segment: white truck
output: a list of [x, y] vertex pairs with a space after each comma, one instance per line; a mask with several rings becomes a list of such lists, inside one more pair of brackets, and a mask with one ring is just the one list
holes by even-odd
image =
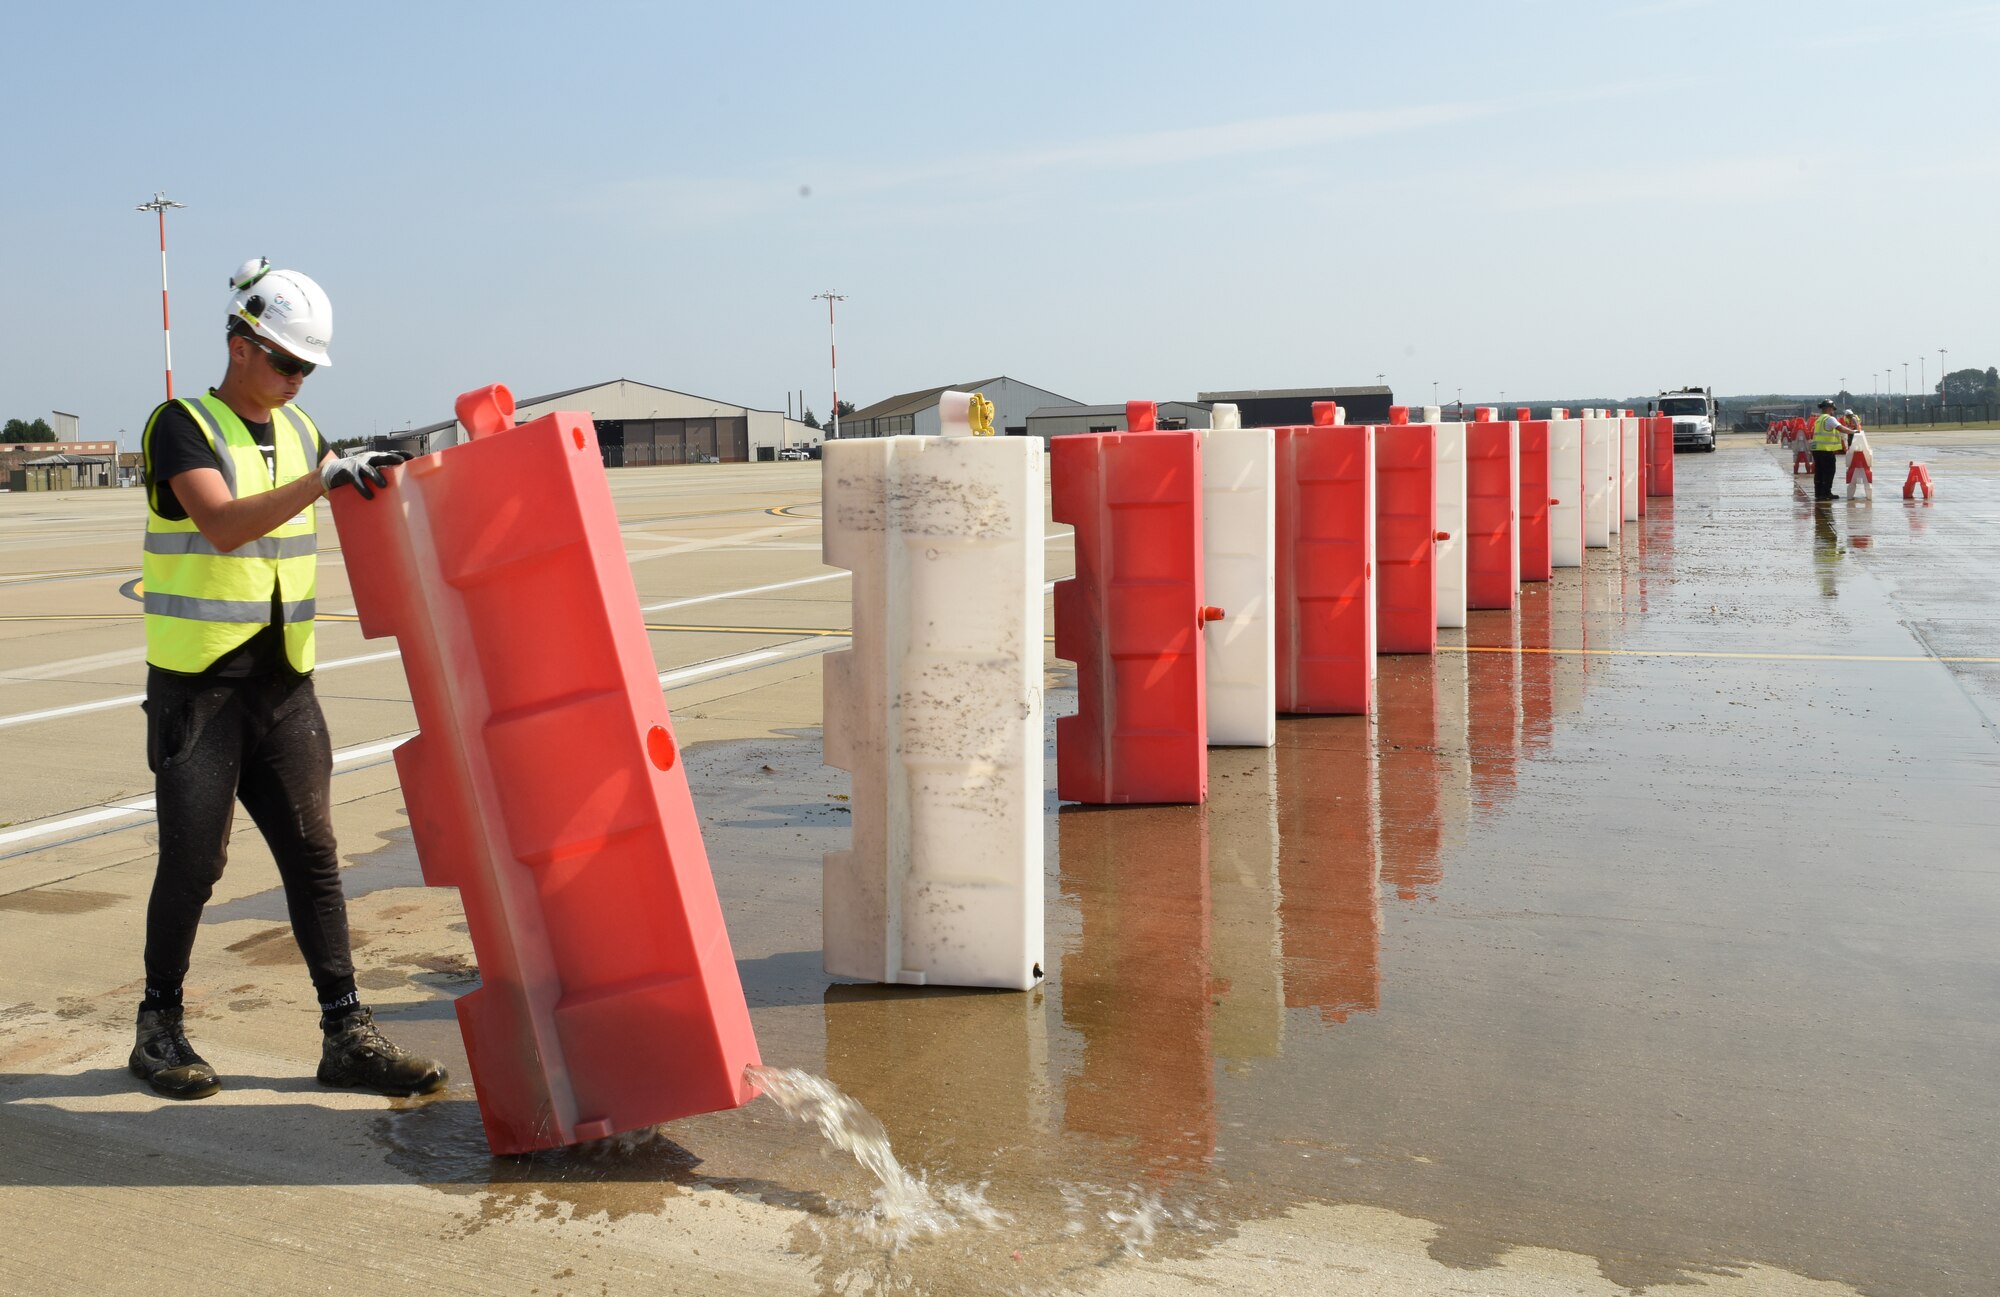
[[1704, 387], [1686, 387], [1660, 392], [1658, 399], [1658, 412], [1672, 418], [1675, 450], [1700, 450], [1712, 452], [1716, 446], [1716, 407], [1711, 389]]

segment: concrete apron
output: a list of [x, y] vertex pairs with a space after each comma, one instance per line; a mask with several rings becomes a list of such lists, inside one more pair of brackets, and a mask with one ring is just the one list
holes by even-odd
[[1676, 1280], [1716, 1292], [1977, 1294], [2000, 1289], [1989, 1157], [1999, 1127], [1994, 784], [2000, 665], [1909, 660], [1987, 653], [2000, 491], [1971, 448], [1933, 452], [1940, 503], [1905, 507], [1895, 491], [1818, 511], [1763, 448], [1680, 459], [1677, 491], [1584, 568], [1525, 589], [1519, 617], [1477, 612], [1437, 658], [1384, 658], [1381, 716], [1282, 721], [1276, 751], [1217, 750], [1207, 808], [1050, 809], [1049, 982], [1029, 994], [835, 985], [819, 971], [819, 857], [846, 842], [842, 776], [819, 765], [816, 736], [707, 743], [686, 754], [766, 1061], [825, 1073], [869, 1107], [933, 1187], [977, 1186], [1006, 1219], [885, 1251], [856, 1228], [871, 1185], [766, 1104], [676, 1124], [656, 1137], [508, 1162], [486, 1158], [448, 1004], [476, 978], [451, 894], [420, 890], [392, 777], [369, 771], [338, 789], [360, 965], [390, 1031], [452, 1060], [455, 1086], [435, 1102], [404, 1104], [319, 1091], [303, 980], [276, 891], [234, 894], [212, 908], [196, 959], [192, 1032], [231, 1087], [199, 1105], [156, 1103], [122, 1073], [149, 853], [0, 903], [0, 1191], [28, 1249], [9, 1248], [0, 1290], [87, 1291], [194, 1268], [223, 1284], [322, 1285], [388, 1274], [441, 1293], [659, 1289], [698, 1282], [710, 1291], [1165, 1291], [1226, 1279], [1238, 1291], [1298, 1293], [1366, 1276], [1384, 1292], [1619, 1292]]

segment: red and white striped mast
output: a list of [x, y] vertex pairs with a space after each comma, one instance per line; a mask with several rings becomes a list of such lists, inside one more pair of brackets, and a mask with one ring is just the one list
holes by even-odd
[[826, 300], [828, 305], [830, 358], [833, 404], [833, 411], [831, 435], [834, 440], [839, 438], [839, 409], [837, 367], [837, 341], [835, 331], [835, 302], [848, 299], [830, 290], [813, 296], [812, 300]]
[[164, 343], [165, 377], [167, 399], [173, 399], [170, 323], [168, 307], [167, 263], [163, 213], [170, 208], [185, 208], [186, 204], [168, 199], [164, 193], [156, 191], [152, 201], [137, 206], [136, 210], [156, 212], [158, 224], [162, 282], [162, 316]]

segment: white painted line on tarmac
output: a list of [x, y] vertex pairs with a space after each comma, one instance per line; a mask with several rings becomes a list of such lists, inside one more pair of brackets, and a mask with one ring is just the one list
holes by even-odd
[[658, 679], [664, 686], [672, 686], [703, 677], [732, 671], [764, 663], [792, 660], [837, 649], [847, 642], [842, 636], [814, 635], [769, 649], [752, 651], [661, 674]]
[[18, 668], [0, 672], [0, 683], [7, 683], [54, 679], [73, 672], [92, 670], [109, 666], [127, 664], [144, 660], [146, 650], [142, 648], [129, 648], [111, 652]]
[[[852, 576], [843, 570], [787, 581], [640, 606], [642, 612], [656, 612], [766, 593], [836, 580]], [[0, 716], [0, 729], [31, 723], [129, 706], [143, 701], [145, 694], [126, 695], [56, 708]], [[143, 659], [143, 651], [131, 650], [90, 659], [76, 659], [66, 663], [50, 664], [40, 670], [87, 669], [89, 665], [108, 665], [114, 662], [136, 660], [125, 654], [136, 653]], [[397, 657], [401, 652], [394, 649], [324, 662], [316, 670], [325, 671]], [[1045, 541], [1068, 539], [1072, 533], [1064, 532], [1045, 535]], [[1050, 581], [1044, 589], [1052, 588], [1054, 583]]]
[[738, 597], [742, 597], [851, 577], [851, 572], [843, 570], [810, 577], [737, 590], [651, 604], [641, 606], [641, 612], [653, 612], [690, 606]]
[[[21, 828], [0, 832], [0, 849], [13, 844], [52, 836], [106, 821], [137, 816], [153, 817], [157, 799], [151, 796], [107, 805], [52, 820], [46, 820]], [[338, 750], [332, 754], [335, 767], [351, 764], [389, 752], [415, 734], [411, 732], [385, 739]]]
[[[0, 729], [33, 722], [133, 705], [143, 701], [145, 694], [139, 693], [38, 711], [0, 716]], [[384, 660], [399, 656], [398, 649], [323, 662], [317, 665], [315, 672], [333, 670], [348, 666]]]
[[[153, 818], [157, 799], [146, 797], [111, 804], [0, 832], [0, 848], [47, 838], [110, 821], [140, 817]], [[770, 649], [758, 650], [701, 663], [659, 674], [659, 682], [667, 687], [768, 662], [798, 658], [840, 646], [841, 641], [832, 637], [814, 636]], [[332, 754], [335, 767], [357, 763], [389, 753], [416, 734], [408, 731], [388, 738], [337, 750]]]
[[54, 835], [104, 821], [138, 815], [149, 815], [154, 811], [155, 799], [150, 797], [131, 802], [108, 805], [86, 812], [40, 822], [23, 828], [0, 832], [0, 848], [15, 843]]

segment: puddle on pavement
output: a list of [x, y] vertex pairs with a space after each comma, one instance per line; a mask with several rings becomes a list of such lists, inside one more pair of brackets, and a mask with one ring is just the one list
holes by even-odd
[[50, 915], [80, 915], [104, 909], [128, 899], [120, 894], [82, 889], [45, 887], [17, 892], [0, 897], [0, 911]]

